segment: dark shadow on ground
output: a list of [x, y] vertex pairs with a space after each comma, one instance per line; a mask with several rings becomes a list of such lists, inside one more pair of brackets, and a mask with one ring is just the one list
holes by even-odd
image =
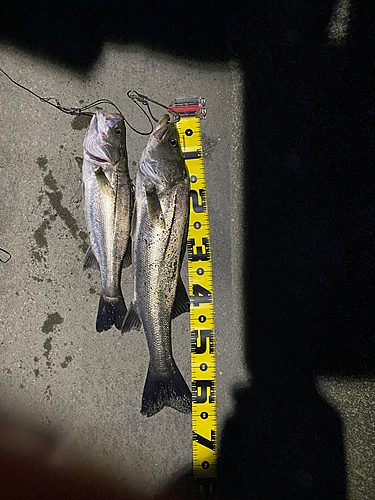
[[316, 374], [359, 377], [374, 374], [375, 364], [373, 257], [374, 245], [374, 191], [373, 156], [370, 152], [373, 132], [374, 113], [370, 89], [371, 43], [374, 39], [374, 26], [366, 17], [365, 9], [353, 2], [349, 35], [344, 46], [334, 47], [328, 43], [327, 34], [332, 8], [327, 2], [275, 2], [269, 7], [253, 9], [246, 39], [244, 60], [246, 80], [246, 215], [248, 250], [246, 257], [246, 351], [248, 364], [253, 376], [252, 386], [237, 395], [237, 412], [227, 424], [222, 437], [219, 470], [222, 498], [250, 499], [346, 499], [344, 450], [340, 415], [317, 393], [314, 381]]
[[245, 353], [254, 384], [236, 395], [236, 412], [225, 428], [221, 443], [219, 477], [221, 498], [252, 499], [344, 499], [346, 495], [345, 460], [340, 416], [319, 396], [314, 383], [316, 374], [361, 377], [375, 374], [374, 244], [375, 218], [373, 139], [375, 111], [370, 77], [374, 63], [375, 22], [366, 14], [368, 2], [352, 1], [348, 39], [340, 48], [328, 44], [327, 33], [334, 1], [288, 1], [231, 3], [224, 8], [211, 1], [164, 5], [146, 2], [58, 2], [48, 9], [40, 2], [27, 3], [15, 0], [2, 20], [3, 39], [84, 72], [93, 64], [104, 40], [139, 43], [183, 57], [221, 61], [236, 57], [241, 60], [245, 72], [246, 128], [245, 188], [246, 192], [245, 229], [246, 249], [244, 274], [246, 297], [246, 326]]

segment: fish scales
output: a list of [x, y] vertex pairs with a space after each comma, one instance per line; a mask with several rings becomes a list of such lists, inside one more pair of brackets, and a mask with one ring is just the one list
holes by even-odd
[[84, 141], [83, 184], [83, 194], [85, 205], [85, 216], [91, 244], [85, 260], [85, 268], [92, 266], [98, 266], [101, 272], [102, 286], [96, 325], [97, 331], [108, 330], [113, 324], [119, 329], [127, 312], [121, 289], [121, 271], [129, 241], [130, 225], [131, 184], [128, 169], [125, 136], [125, 128], [123, 119], [121, 115], [108, 113], [98, 110], [94, 115]]
[[164, 196], [160, 195], [160, 204], [165, 216], [166, 228], [159, 227], [152, 223], [148, 216], [146, 196], [144, 186], [144, 177], [141, 173], [137, 179], [137, 192], [143, 191], [137, 200], [137, 210], [139, 201], [142, 196], [141, 210], [137, 232], [139, 236], [134, 245], [133, 260], [139, 264], [135, 267], [136, 293], [136, 298], [141, 297], [139, 304], [143, 324], [146, 334], [151, 356], [151, 368], [166, 374], [173, 366], [170, 331], [171, 311], [173, 307], [179, 271], [179, 261], [183, 236], [188, 212], [188, 208], [184, 202], [188, 195], [188, 183], [187, 179]]
[[154, 415], [165, 406], [170, 406], [181, 412], [191, 412], [191, 393], [176, 364], [172, 352], [171, 329], [171, 319], [182, 312], [188, 311], [190, 302], [180, 277], [180, 268], [186, 242], [186, 233], [189, 210], [189, 181], [186, 167], [178, 140], [178, 133], [174, 124], [169, 122], [166, 114], [159, 122], [143, 154], [137, 174], [132, 234], [132, 256], [134, 271], [134, 302], [128, 312], [123, 329], [128, 332], [132, 327], [139, 328], [143, 324], [150, 355], [150, 362], [142, 399], [142, 413], [148, 416]]

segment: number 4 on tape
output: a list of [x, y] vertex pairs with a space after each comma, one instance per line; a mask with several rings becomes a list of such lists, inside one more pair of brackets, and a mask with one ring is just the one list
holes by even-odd
[[189, 174], [190, 182], [190, 213], [188, 243], [188, 257], [189, 291], [191, 303], [190, 316], [192, 352], [192, 387], [193, 465], [195, 478], [207, 483], [212, 493], [216, 472], [217, 450], [216, 415], [216, 387], [214, 315], [212, 269], [209, 226], [203, 154], [200, 124], [200, 119], [206, 116], [205, 101], [201, 98], [183, 98], [174, 100], [170, 108], [179, 113], [181, 117], [177, 124], [182, 148]]

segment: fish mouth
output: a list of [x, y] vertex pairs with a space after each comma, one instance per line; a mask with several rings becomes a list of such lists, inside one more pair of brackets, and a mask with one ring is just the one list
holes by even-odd
[[167, 125], [169, 121], [169, 115], [165, 114], [159, 121], [157, 125], [157, 127], [153, 133], [153, 137], [159, 142], [161, 142], [164, 136], [168, 129]]

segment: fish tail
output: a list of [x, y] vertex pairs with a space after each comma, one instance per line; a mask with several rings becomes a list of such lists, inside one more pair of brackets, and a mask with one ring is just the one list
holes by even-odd
[[97, 332], [101, 332], [104, 330], [108, 330], [114, 325], [120, 330], [123, 322], [126, 315], [127, 309], [122, 294], [114, 297], [110, 297], [104, 294], [103, 289], [100, 296], [96, 325]]
[[149, 367], [143, 393], [141, 413], [148, 417], [153, 416], [166, 406], [173, 408], [182, 413], [189, 413], [192, 411], [191, 406], [192, 395], [182, 375], [175, 364], [173, 370], [169, 375], [162, 376], [156, 373]]

